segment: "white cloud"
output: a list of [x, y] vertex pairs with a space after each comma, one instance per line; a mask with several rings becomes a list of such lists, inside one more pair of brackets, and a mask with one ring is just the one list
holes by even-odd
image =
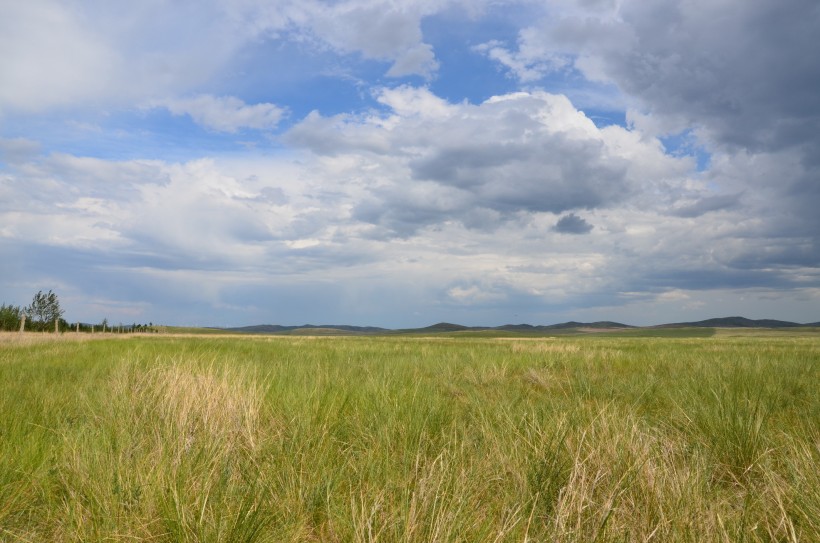
[[489, 4], [486, 0], [467, 2], [460, 0], [429, 1], [425, 0], [407, 0], [398, 3], [381, 0], [347, 0], [328, 5], [313, 1], [304, 3], [304, 15], [299, 25], [301, 31], [343, 53], [359, 52], [364, 58], [391, 61], [392, 65], [386, 75], [393, 77], [417, 75], [430, 79], [439, 68], [432, 46], [424, 42], [421, 27], [424, 18], [444, 11], [454, 6], [471, 11], [481, 10], [484, 5]]
[[478, 304], [502, 300], [506, 298], [505, 293], [489, 285], [471, 285], [469, 286], [455, 286], [447, 290], [447, 295], [457, 303], [467, 305]]
[[659, 301], [667, 302], [678, 303], [684, 302], [690, 299], [690, 295], [683, 291], [679, 289], [674, 289], [659, 294], [655, 297]]
[[379, 102], [391, 108], [394, 113], [401, 118], [417, 116], [431, 118], [443, 118], [456, 111], [457, 107], [451, 105], [431, 92], [426, 88], [422, 88], [407, 86], [392, 88], [383, 88], [378, 91], [376, 97]]
[[[615, 84], [624, 94], [630, 131], [615, 130], [623, 138], [687, 135], [691, 144], [710, 156], [709, 168], [700, 180], [654, 192], [643, 191], [643, 204], [668, 205], [668, 213], [691, 219], [718, 212], [725, 220], [744, 209], [739, 219], [757, 241], [742, 243], [746, 250], [734, 253], [733, 266], [820, 265], [820, 220], [816, 211], [820, 203], [820, 191], [816, 182], [820, 170], [816, 157], [820, 151], [820, 95], [812, 91], [820, 81], [820, 65], [809, 60], [820, 18], [815, 2], [798, 0], [773, 3], [768, 0], [687, 1], [677, 0], [656, 5], [638, 0], [625, 0], [602, 7], [583, 3], [553, 3], [545, 7], [543, 19], [520, 31], [517, 49], [508, 49], [499, 43], [484, 45], [484, 50], [523, 81], [540, 77], [555, 58], [566, 58], [586, 80]], [[634, 178], [654, 179], [657, 187], [667, 176], [677, 177], [681, 171], [670, 161], [646, 161], [628, 160]], [[630, 143], [624, 147], [626, 154], [642, 148]], [[790, 240], [778, 249], [774, 238]]]
[[820, 79], [820, 69], [805, 52], [812, 49], [820, 19], [820, 11], [812, 0], [787, 0], [775, 3], [768, 0], [685, 1], [676, 0], [657, 5], [639, 0], [622, 0], [603, 10], [574, 3], [550, 3], [542, 20], [520, 31], [517, 50], [508, 50], [494, 43], [484, 49], [524, 81], [540, 76], [539, 63], [549, 65], [556, 58], [565, 58], [589, 80], [614, 83], [644, 111], [632, 116], [640, 122], [666, 132], [699, 125], [714, 143], [757, 150], [778, 148], [798, 144], [818, 133], [819, 95], [806, 90]]
[[[180, 2], [169, 0], [136, 3], [64, 2], [43, 0], [36, 2], [4, 2], [0, 28], [0, 78], [4, 83], [0, 88], [0, 110], [39, 111], [55, 107], [94, 107], [140, 103], [147, 99], [185, 91], [208, 80], [230, 60], [242, 46], [275, 28], [251, 29], [236, 12], [236, 6], [215, 2]], [[255, 7], [247, 3], [241, 10], [248, 14], [255, 12]]]
[[394, 63], [388, 71], [387, 75], [393, 77], [399, 77], [411, 75], [420, 75], [426, 78], [430, 78], [438, 70], [439, 65], [435, 58], [432, 47], [427, 44], [421, 43], [410, 48], [397, 57]]
[[689, 160], [667, 156], [659, 142], [614, 126], [600, 129], [564, 97], [540, 92], [511, 94], [492, 98], [481, 104], [450, 104], [433, 95], [428, 89], [404, 87], [382, 91], [377, 99], [392, 109], [386, 114], [324, 118], [315, 113], [288, 131], [286, 141], [304, 146], [321, 155], [353, 157], [359, 165], [360, 173], [373, 182], [370, 194], [352, 210], [355, 217], [403, 237], [443, 221], [459, 221], [474, 228], [491, 228], [501, 220], [519, 220], [521, 214], [615, 207], [638, 196], [646, 186], [665, 182], [669, 199], [674, 200], [695, 165]]
[[200, 95], [192, 98], [175, 98], [154, 102], [154, 106], [162, 106], [168, 109], [173, 115], [188, 115], [198, 124], [208, 129], [223, 132], [234, 133], [242, 129], [271, 130], [277, 126], [285, 114], [285, 110], [273, 104], [267, 103], [262, 103], [250, 105], [235, 97], [227, 96], [217, 97], [209, 95]]
[[527, 28], [520, 32], [516, 51], [505, 47], [500, 41], [495, 40], [473, 47], [476, 51], [484, 54], [508, 69], [521, 83], [528, 83], [540, 80], [551, 73], [564, 69], [571, 65], [571, 59], [566, 55], [550, 50], [542, 41], [539, 31], [533, 28]]
[[104, 94], [107, 84], [106, 79], [118, 63], [117, 55], [89, 28], [84, 18], [63, 3], [45, 0], [40, 2], [3, 2], [0, 20], [0, 81], [0, 112], [10, 108], [33, 110], [43, 107], [69, 104], [89, 96], [96, 97]]

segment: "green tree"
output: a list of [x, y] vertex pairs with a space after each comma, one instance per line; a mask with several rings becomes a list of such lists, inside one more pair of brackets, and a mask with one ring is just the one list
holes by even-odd
[[8, 305], [4, 304], [0, 305], [0, 330], [15, 331], [19, 329], [20, 321], [23, 314], [22, 308], [18, 306]]
[[64, 312], [60, 307], [59, 300], [56, 294], [50, 290], [46, 293], [40, 291], [35, 295], [30, 306], [25, 309], [26, 313], [37, 323], [40, 329], [45, 329], [47, 324], [53, 322], [57, 332], [59, 321]]

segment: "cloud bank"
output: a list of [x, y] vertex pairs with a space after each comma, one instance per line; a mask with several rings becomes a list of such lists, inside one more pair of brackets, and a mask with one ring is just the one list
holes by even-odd
[[[0, 112], [0, 294], [5, 302], [28, 303], [27, 292], [50, 288], [61, 293], [72, 318], [232, 325], [331, 321], [404, 327], [448, 319], [473, 325], [609, 318], [639, 324], [735, 314], [815, 322], [820, 289], [820, 130], [819, 67], [807, 53], [820, 26], [820, 9], [809, 1], [643, 2], [451, 2], [351, 0], [336, 2], [156, 2], [117, 7], [87, 2], [8, 4], [0, 28]], [[481, 81], [469, 99], [447, 81]]]

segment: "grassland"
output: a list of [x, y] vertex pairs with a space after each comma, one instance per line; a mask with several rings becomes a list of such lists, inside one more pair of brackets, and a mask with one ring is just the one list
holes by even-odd
[[67, 333], [58, 342], [43, 334], [0, 336], [0, 541], [186, 541], [355, 542], [656, 541], [820, 541], [820, 337], [809, 333], [800, 335], [681, 337], [577, 336], [526, 339], [378, 337], [124, 337], [76, 341]]

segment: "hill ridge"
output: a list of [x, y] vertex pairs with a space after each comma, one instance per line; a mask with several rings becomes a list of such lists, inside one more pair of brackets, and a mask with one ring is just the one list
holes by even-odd
[[732, 316], [706, 319], [698, 321], [668, 323], [642, 327], [611, 321], [600, 321], [586, 322], [570, 321], [546, 325], [535, 325], [524, 323], [493, 326], [468, 326], [443, 321], [425, 327], [393, 329], [373, 326], [334, 325], [327, 324], [317, 325], [310, 324], [294, 325], [263, 324], [237, 327], [213, 327], [217, 329], [232, 332], [259, 334], [303, 334], [313, 332], [324, 334], [356, 334], [371, 335], [405, 333], [499, 332], [537, 333], [567, 331], [609, 330], [650, 328], [682, 328], [686, 327], [705, 328], [775, 328], [820, 327], [820, 322], [801, 324], [796, 322], [773, 319], [750, 319], [740, 316]]
[[676, 326], [681, 327], [685, 326], [694, 327], [722, 327], [745, 328], [780, 328], [791, 327], [812, 326], [794, 322], [771, 319], [750, 319], [739, 316], [733, 316], [729, 317], [724, 317], [707, 319], [699, 321], [674, 323], [659, 325], [665, 327], [672, 327]]

